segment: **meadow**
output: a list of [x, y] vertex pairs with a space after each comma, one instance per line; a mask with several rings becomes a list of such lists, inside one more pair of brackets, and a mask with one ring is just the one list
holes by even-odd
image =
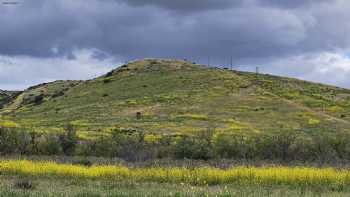
[[293, 189], [286, 187], [262, 187], [257, 186], [251, 187], [239, 187], [234, 185], [206, 186], [193, 186], [189, 185], [148, 183], [121, 182], [81, 180], [68, 180], [60, 179], [56, 180], [52, 179], [34, 179], [35, 187], [30, 189], [26, 189], [18, 188], [17, 183], [23, 180], [13, 177], [0, 177], [1, 183], [0, 192], [0, 196], [9, 197], [7, 196], [26, 197], [39, 197], [43, 196], [62, 197], [70, 196], [79, 197], [98, 197], [102, 196], [115, 197], [127, 197], [131, 196], [146, 197], [191, 197], [204, 196], [227, 197], [231, 196], [240, 197], [258, 197], [262, 196], [279, 197], [300, 197], [298, 196], [307, 197], [321, 196], [340, 197], [344, 197], [348, 196], [348, 192], [342, 192], [325, 190], [321, 188], [309, 188]]
[[237, 166], [225, 169], [221, 169], [209, 167], [182, 168], [176, 167], [149, 167], [139, 168], [141, 167], [132, 168], [120, 165], [100, 165], [87, 167], [85, 166], [69, 164], [60, 164], [50, 161], [36, 161], [36, 162], [25, 160], [5, 160], [0, 162], [0, 170], [2, 174], [52, 178], [56, 177], [61, 178], [105, 179], [110, 180], [131, 180], [137, 182], [147, 182], [174, 183], [196, 185], [216, 185], [225, 184], [248, 185], [282, 185], [299, 187], [316, 186], [328, 187], [334, 190], [343, 190], [350, 182], [350, 170], [345, 170], [330, 168], [294, 167], [273, 166], [261, 167]]
[[10, 160], [0, 160], [1, 196], [70, 196], [74, 195], [79, 196], [312, 196], [316, 195], [339, 196], [345, 196], [350, 190], [350, 170], [345, 169], [306, 167], [264, 166], [259, 167], [249, 166], [233, 166], [228, 168], [200, 167], [130, 167], [123, 165], [96, 165], [88, 166], [50, 161]]

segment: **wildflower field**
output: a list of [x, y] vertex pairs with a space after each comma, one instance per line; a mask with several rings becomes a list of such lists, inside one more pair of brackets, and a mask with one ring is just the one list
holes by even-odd
[[79, 179], [123, 181], [127, 180], [135, 182], [146, 182], [167, 183], [186, 184], [196, 186], [208, 186], [228, 184], [251, 186], [266, 186], [275, 185], [288, 186], [297, 188], [302, 187], [324, 187], [338, 191], [346, 190], [350, 182], [350, 170], [330, 168], [296, 167], [271, 166], [263, 167], [256, 167], [240, 166], [223, 169], [208, 167], [180, 168], [178, 167], [142, 167], [134, 168], [118, 165], [98, 165], [89, 167], [85, 166], [69, 164], [61, 164], [49, 161], [8, 160], [0, 161], [0, 170], [1, 174], [15, 176], [45, 178], [58, 178]]

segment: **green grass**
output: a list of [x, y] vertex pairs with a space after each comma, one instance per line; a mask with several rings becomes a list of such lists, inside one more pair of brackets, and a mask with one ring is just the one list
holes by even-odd
[[336, 197], [349, 196], [349, 192], [334, 192], [326, 190], [322, 188], [304, 188], [294, 189], [286, 187], [267, 186], [263, 187], [256, 186], [254, 187], [240, 187], [233, 185], [207, 186], [194, 186], [183, 184], [171, 184], [161, 183], [163, 184], [149, 182], [139, 183], [125, 181], [117, 182], [108, 181], [63, 179], [50, 179], [44, 178], [36, 179], [34, 178], [29, 180], [35, 185], [33, 189], [21, 189], [16, 187], [17, 182], [24, 180], [22, 177], [10, 176], [6, 176], [0, 175], [0, 196], [6, 197], [13, 196], [19, 197], [40, 196], [50, 196], [54, 197], [59, 196], [89, 197], [106, 196], [115, 197], [120, 196], [161, 197], [167, 196], [171, 197], [184, 196], [182, 197], [203, 196], [215, 196], [226, 197], [230, 196], [243, 197], [263, 197], [261, 196], [278, 197], [282, 196], [289, 197], [300, 197], [327, 196]]
[[[108, 74], [88, 81], [59, 81], [34, 87], [25, 91], [10, 102], [2, 110], [3, 114], [2, 119], [14, 121], [21, 127], [35, 128], [49, 132], [51, 130], [60, 130], [65, 124], [72, 123], [88, 137], [99, 135], [106, 132], [112, 127], [137, 129], [153, 133], [190, 133], [206, 130], [209, 126], [220, 132], [243, 132], [247, 133], [272, 132], [284, 129], [301, 130], [308, 134], [324, 130], [331, 132], [338, 131], [350, 131], [350, 91], [341, 88], [294, 79], [261, 74], [257, 76], [253, 73], [242, 72], [211, 68], [183, 61], [169, 60], [142, 60], [130, 63], [114, 70]], [[24, 102], [25, 98], [30, 100], [38, 94], [44, 96], [43, 101], [37, 104]], [[136, 112], [142, 112], [142, 119], [136, 119]], [[228, 120], [234, 120], [234, 124]]]

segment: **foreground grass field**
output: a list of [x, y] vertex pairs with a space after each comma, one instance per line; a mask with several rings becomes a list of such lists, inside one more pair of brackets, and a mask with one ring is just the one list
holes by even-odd
[[238, 197], [258, 197], [262, 196], [279, 197], [310, 197], [319, 196], [342, 197], [349, 196], [349, 193], [345, 192], [333, 191], [326, 190], [320, 187], [316, 188], [294, 188], [278, 186], [238, 186], [231, 184], [212, 186], [194, 186], [185, 184], [149, 183], [140, 183], [124, 181], [113, 182], [113, 181], [90, 180], [80, 179], [64, 179], [42, 178], [31, 178], [34, 187], [30, 189], [25, 189], [17, 187], [17, 183], [26, 179], [10, 176], [2, 176], [0, 178], [0, 196], [6, 197], [11, 196], [28, 197], [55, 196], [92, 197], [106, 196], [111, 197], [127, 197], [132, 196], [145, 197], [191, 197], [204, 196], [227, 197], [231, 196]]
[[109, 165], [85, 166], [69, 164], [63, 164], [47, 161], [9, 160], [4, 160], [0, 162], [1, 183], [0, 196], [75, 196], [158, 196], [240, 196], [312, 196], [316, 194], [331, 196], [349, 196], [350, 170], [330, 168], [268, 166], [266, 167], [256, 167], [240, 166], [223, 169], [208, 167], [183, 168], [175, 167], [129, 167], [118, 165]]

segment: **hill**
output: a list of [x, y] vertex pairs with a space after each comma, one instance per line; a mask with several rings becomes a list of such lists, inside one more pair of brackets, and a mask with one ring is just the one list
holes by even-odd
[[125, 128], [136, 129], [154, 133], [184, 133], [189, 134], [199, 132], [211, 128], [219, 132], [261, 133], [283, 130], [299, 130], [309, 134], [323, 130], [331, 132], [340, 131], [348, 131], [350, 127], [350, 90], [327, 85], [319, 84], [290, 78], [213, 68], [179, 60], [146, 59], [131, 62], [97, 78], [85, 81], [59, 81], [38, 85], [17, 93], [0, 92], [0, 102], [3, 106], [1, 112], [3, 121], [10, 122], [19, 127], [30, 127], [41, 128], [46, 131], [61, 129], [65, 124], [70, 123], [76, 125], [82, 134], [91, 136], [107, 132], [112, 128]]

